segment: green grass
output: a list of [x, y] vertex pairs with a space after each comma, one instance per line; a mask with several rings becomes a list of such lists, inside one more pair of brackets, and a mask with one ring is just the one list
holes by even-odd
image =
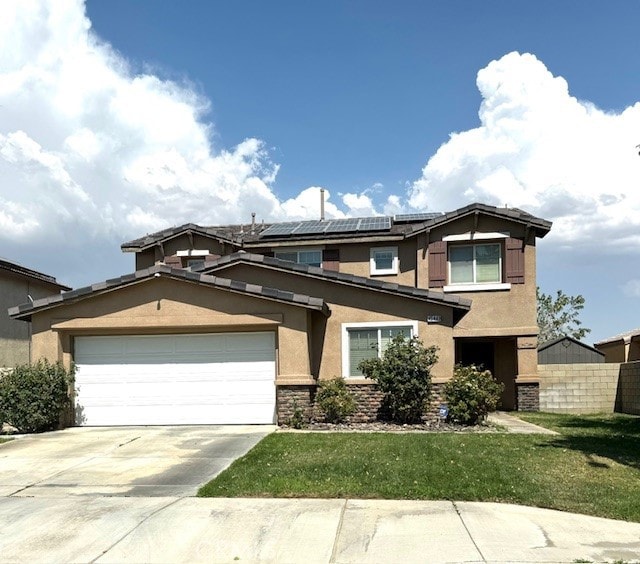
[[291, 497], [473, 500], [517, 503], [640, 522], [640, 418], [624, 416], [582, 417], [542, 414], [527, 414], [526, 420], [560, 431], [561, 435], [469, 434], [313, 433], [276, 433], [267, 437], [245, 456], [235, 462], [222, 474], [202, 488], [198, 495], [208, 497]]

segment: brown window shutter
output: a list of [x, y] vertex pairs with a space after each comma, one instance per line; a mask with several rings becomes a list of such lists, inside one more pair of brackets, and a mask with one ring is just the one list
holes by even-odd
[[447, 244], [443, 241], [436, 241], [429, 244], [428, 251], [429, 285], [430, 288], [437, 288], [442, 287], [446, 284], [447, 274]]
[[322, 268], [328, 270], [339, 271], [340, 260], [339, 259], [339, 249], [324, 249], [322, 255]]
[[524, 284], [525, 280], [524, 254], [524, 247], [523, 240], [514, 238], [507, 238], [505, 242], [505, 275], [507, 283], [518, 284]]

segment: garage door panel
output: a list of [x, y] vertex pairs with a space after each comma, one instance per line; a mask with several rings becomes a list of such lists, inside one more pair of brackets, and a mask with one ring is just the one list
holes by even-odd
[[[75, 347], [78, 424], [94, 425], [233, 423], [273, 423], [275, 415], [275, 339], [273, 333], [242, 333], [234, 334], [82, 337], [76, 338]], [[247, 350], [242, 349], [242, 343], [247, 343]]]

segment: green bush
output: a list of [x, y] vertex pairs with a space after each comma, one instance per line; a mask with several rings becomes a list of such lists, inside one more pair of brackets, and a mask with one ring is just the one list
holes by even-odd
[[338, 423], [342, 422], [350, 415], [354, 413], [356, 406], [353, 396], [346, 386], [345, 380], [339, 376], [330, 380], [321, 381], [315, 400], [317, 406], [327, 422], [334, 423]]
[[437, 346], [425, 347], [418, 338], [405, 339], [402, 335], [398, 335], [390, 342], [381, 358], [370, 359], [362, 361], [358, 367], [365, 376], [376, 381], [379, 390], [384, 394], [381, 407], [384, 415], [393, 421], [399, 423], [416, 423], [420, 422], [429, 403], [431, 388], [431, 368], [437, 361]]
[[18, 429], [19, 432], [28, 433], [41, 432], [58, 428], [61, 416], [65, 408], [69, 407], [69, 390], [73, 383], [74, 370], [66, 370], [61, 363], [52, 364], [45, 360], [40, 360], [34, 365], [21, 365], [16, 367], [0, 379], [0, 424], [7, 423]]
[[453, 421], [467, 425], [474, 425], [486, 417], [488, 413], [495, 410], [505, 385], [497, 382], [489, 370], [481, 370], [473, 365], [467, 366], [457, 365], [454, 370], [453, 378], [444, 385], [444, 395], [449, 411], [448, 417]]
[[297, 405], [297, 401], [293, 400], [293, 410], [292, 414], [287, 423], [291, 427], [295, 429], [303, 429], [307, 427], [307, 422], [308, 422], [303, 409]]

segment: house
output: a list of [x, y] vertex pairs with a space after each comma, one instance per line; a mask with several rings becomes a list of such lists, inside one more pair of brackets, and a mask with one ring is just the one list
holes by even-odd
[[596, 349], [570, 336], [562, 336], [539, 345], [538, 350], [538, 364], [572, 364], [601, 363], [605, 363], [605, 355]]
[[7, 312], [9, 307], [16, 304], [57, 294], [70, 288], [58, 283], [54, 277], [24, 267], [16, 263], [0, 258], [0, 368], [10, 368], [20, 364], [28, 363], [30, 359], [30, 347], [31, 327], [29, 323], [25, 323], [11, 319]]
[[633, 330], [613, 336], [595, 343], [595, 348], [604, 354], [606, 363], [622, 363], [636, 361], [640, 361], [640, 327]]
[[381, 217], [208, 227], [186, 224], [122, 244], [122, 251], [135, 253], [135, 273], [12, 308], [11, 317], [33, 322], [33, 356], [77, 364], [77, 424], [268, 423], [285, 421], [295, 409], [308, 409], [319, 380], [343, 375], [358, 399], [360, 418], [374, 418], [379, 395], [372, 381], [363, 378], [357, 367], [362, 359], [381, 355], [388, 341], [400, 333], [439, 347], [439, 360], [432, 372], [436, 392], [451, 376], [456, 362], [481, 364], [506, 385], [501, 404], [504, 409], [537, 409], [536, 240], [548, 234], [551, 223], [518, 209], [472, 204], [449, 213], [427, 213]]

